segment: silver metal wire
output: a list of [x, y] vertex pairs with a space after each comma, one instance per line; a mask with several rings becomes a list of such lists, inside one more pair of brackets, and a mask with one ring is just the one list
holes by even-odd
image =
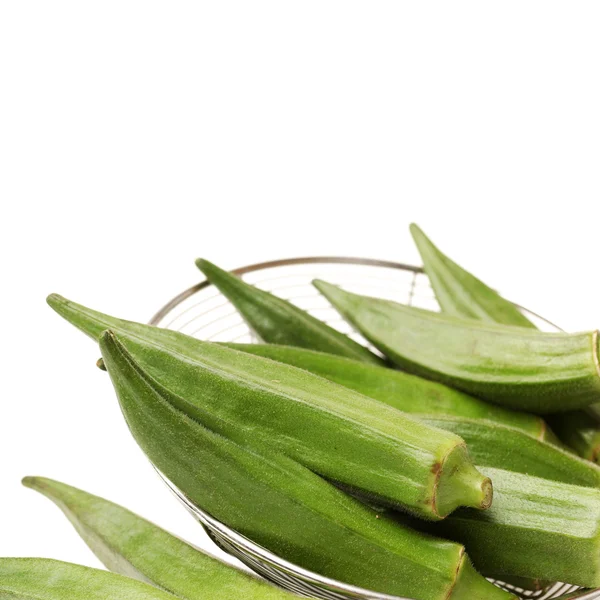
[[[384, 298], [432, 310], [440, 310], [426, 275], [420, 267], [387, 261], [358, 258], [334, 257], [304, 257], [266, 262], [236, 269], [233, 272], [248, 282], [290, 301], [366, 346], [370, 345], [346, 323], [311, 283], [314, 278], [324, 279], [352, 292]], [[308, 571], [286, 561], [231, 529], [194, 505], [160, 473], [159, 474], [176, 496], [203, 526], [217, 546], [234, 556], [251, 569], [274, 583], [301, 596], [326, 600], [410, 600], [357, 588]], [[206, 281], [202, 281], [172, 299], [151, 319], [150, 324], [180, 331], [204, 340], [228, 342], [258, 342], [257, 338], [228, 300]], [[600, 600], [600, 590], [582, 590], [574, 586], [558, 583], [539, 591], [529, 591], [494, 580], [497, 585], [526, 599], [544, 600], [557, 599]], [[550, 331], [560, 330], [557, 326], [532, 312], [522, 309], [540, 329]]]

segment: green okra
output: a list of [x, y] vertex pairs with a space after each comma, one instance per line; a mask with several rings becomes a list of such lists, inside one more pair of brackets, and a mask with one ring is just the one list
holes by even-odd
[[600, 400], [600, 365], [598, 361], [598, 331], [575, 334], [541, 332], [525, 328], [466, 319], [407, 306], [384, 300], [354, 294], [322, 281], [314, 281], [315, 285], [344, 317], [393, 362], [406, 371], [441, 382], [486, 400], [512, 408], [542, 414], [566, 411], [586, 406]]
[[391, 405], [400, 410], [413, 413], [422, 421], [436, 428], [451, 431], [466, 441], [470, 455], [476, 464], [507, 469], [578, 485], [600, 487], [600, 469], [552, 444], [554, 437], [543, 420], [535, 416], [496, 407], [437, 383], [422, 379], [402, 372], [375, 366], [362, 364], [352, 360], [298, 348], [260, 344], [225, 344], [229, 347], [296, 366], [317, 374]]
[[[583, 410], [577, 410], [550, 417], [549, 421], [553, 430], [561, 441], [583, 458], [596, 464], [600, 463], [600, 421], [593, 413], [589, 413]], [[597, 409], [598, 405], [594, 405], [593, 409]]]
[[[518, 309], [514, 304], [505, 299], [485, 284], [463, 269], [439, 251], [418, 227], [413, 224], [410, 230], [422, 256], [425, 271], [429, 278], [438, 301], [443, 311], [450, 314], [517, 326], [535, 327]], [[582, 457], [597, 463], [600, 459], [600, 422], [581, 409], [564, 413], [551, 420], [553, 429], [563, 443]]]
[[[516, 599], [488, 582], [473, 569], [462, 546], [418, 533], [363, 505], [297, 462], [275, 451], [271, 445], [255, 440], [253, 444], [244, 446], [209, 429], [183, 411], [182, 399], [160, 385], [134, 357], [111, 331], [100, 335], [100, 349], [131, 433], [151, 461], [192, 503], [235, 530], [297, 565], [335, 579], [375, 591], [423, 600]], [[167, 360], [163, 365], [167, 370], [171, 366]]]
[[234, 305], [254, 332], [266, 343], [282, 344], [312, 349], [332, 354], [344, 356], [369, 363], [383, 364], [382, 360], [360, 344], [289, 302], [261, 289], [246, 283], [238, 277], [203, 259], [197, 259], [196, 264], [212, 284], [216, 286]]
[[495, 291], [473, 275], [462, 268], [439, 250], [416, 224], [411, 224], [410, 230], [422, 258], [425, 271], [434, 290], [436, 298], [443, 312], [448, 314], [486, 321], [531, 328], [535, 328], [534, 324], [512, 303], [502, 297]]
[[182, 412], [217, 433], [245, 445], [260, 442], [296, 460], [316, 473], [385, 505], [399, 507], [420, 517], [434, 520], [443, 518], [460, 505], [486, 509], [492, 501], [492, 483], [474, 469], [463, 440], [452, 433], [432, 428], [384, 404], [300, 369], [189, 337], [177, 332], [115, 319], [54, 296], [48, 300], [59, 313], [91, 336], [97, 338], [103, 330], [109, 327], [118, 333], [121, 343], [157, 385], [171, 393]]
[[574, 485], [600, 488], [600, 467], [589, 462], [553, 444], [532, 437], [519, 430], [489, 421], [439, 415], [424, 415], [419, 417], [424, 422], [432, 426], [452, 432], [464, 439], [474, 462], [481, 467], [494, 467]]
[[484, 468], [484, 472], [495, 481], [496, 495], [493, 507], [484, 513], [461, 509], [445, 521], [431, 526], [430, 531], [464, 543], [476, 567], [485, 575], [491, 574], [501, 580], [504, 575], [563, 582], [586, 587], [600, 587], [600, 489], [577, 486], [498, 469]]
[[578, 485], [600, 487], [600, 468], [576, 457], [550, 443], [555, 440], [543, 420], [535, 416], [496, 407], [442, 385], [398, 371], [360, 363], [347, 359], [298, 348], [259, 344], [225, 344], [230, 347], [299, 367], [356, 390], [405, 412], [412, 412], [422, 421], [436, 428], [451, 431], [466, 441], [471, 456], [476, 464], [507, 469]]
[[0, 558], [0, 600], [176, 600], [176, 596], [145, 583], [116, 574], [105, 571], [49, 559], [29, 558]]
[[49, 479], [37, 477], [26, 477], [23, 481], [24, 485], [41, 493], [53, 501], [65, 514], [82, 538], [106, 567], [111, 571], [152, 584], [179, 597], [189, 600], [207, 600], [215, 598], [222, 600], [293, 600], [297, 595], [286, 592], [223, 562], [197, 549], [126, 509], [106, 500], [65, 484]]
[[497, 423], [519, 429], [537, 439], [552, 441], [555, 440], [543, 419], [538, 416], [507, 409], [488, 403], [446, 386], [402, 371], [358, 362], [350, 359], [301, 348], [268, 344], [224, 344], [229, 347], [301, 368], [387, 404], [404, 412], [416, 415], [447, 415], [488, 420]]

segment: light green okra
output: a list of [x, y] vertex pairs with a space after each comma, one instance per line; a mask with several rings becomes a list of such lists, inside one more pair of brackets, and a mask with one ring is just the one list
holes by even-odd
[[[410, 229], [419, 250], [424, 264], [424, 269], [429, 278], [438, 301], [443, 311], [450, 314], [518, 326], [535, 327], [521, 312], [517, 307], [462, 268], [441, 252], [433, 244], [417, 226], [413, 224]], [[565, 412], [555, 418], [550, 417], [551, 424], [561, 441], [583, 458], [596, 462], [600, 461], [600, 420], [582, 410]]]
[[575, 334], [545, 333], [530, 329], [456, 317], [403, 305], [393, 302], [354, 294], [322, 281], [314, 281], [315, 285], [344, 317], [393, 362], [406, 371], [441, 382], [483, 399], [515, 409], [541, 414], [564, 412], [589, 405], [600, 400], [600, 364], [598, 360], [598, 331]]
[[[145, 583], [116, 574], [100, 570], [54, 560], [34, 558], [0, 558], [0, 600], [176, 600], [176, 596]], [[216, 597], [205, 596], [206, 600], [212, 600]]]
[[292, 600], [298, 596], [278, 589], [193, 547], [187, 543], [122, 507], [106, 500], [60, 482], [40, 477], [26, 477], [23, 481], [24, 485], [37, 491], [49, 498], [62, 510], [82, 538], [107, 568], [114, 572], [152, 584], [179, 597], [188, 600], [240, 600]]
[[536, 327], [514, 304], [504, 299], [495, 291], [483, 282], [462, 268], [439, 250], [416, 224], [411, 224], [410, 230], [422, 258], [425, 272], [430, 281], [442, 311], [448, 314], [485, 321], [532, 328]]

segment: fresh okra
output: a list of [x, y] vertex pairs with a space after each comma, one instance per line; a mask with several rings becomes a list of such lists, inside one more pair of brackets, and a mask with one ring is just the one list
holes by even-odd
[[177, 600], [176, 596], [145, 583], [119, 575], [100, 570], [49, 559], [27, 558], [0, 558], [0, 599], [7, 600]]
[[585, 587], [600, 587], [600, 489], [576, 486], [498, 469], [484, 468], [485, 472], [495, 481], [496, 495], [493, 507], [485, 513], [462, 509], [445, 521], [432, 527], [431, 531], [464, 543], [476, 566], [482, 573], [502, 579], [504, 575], [564, 582]]
[[495, 291], [473, 275], [462, 268], [439, 250], [416, 224], [411, 224], [410, 230], [422, 258], [425, 271], [434, 290], [436, 298], [443, 312], [453, 315], [485, 321], [532, 328], [536, 327], [514, 304], [503, 298]]
[[474, 462], [482, 466], [502, 468], [577, 485], [600, 487], [600, 467], [588, 463], [556, 446], [553, 434], [539, 417], [505, 409], [489, 404], [440, 384], [398, 371], [359, 363], [352, 360], [298, 348], [263, 344], [225, 344], [229, 347], [302, 368], [381, 401], [405, 412], [414, 413], [419, 420], [439, 429], [450, 431], [464, 439]]
[[488, 421], [440, 415], [425, 415], [418, 417], [424, 422], [432, 426], [450, 431], [458, 435], [466, 441], [470, 455], [476, 464], [482, 467], [498, 468], [575, 485], [600, 488], [600, 467], [580, 458], [556, 445], [531, 437], [519, 430]]
[[289, 302], [261, 289], [246, 283], [236, 276], [203, 259], [197, 259], [196, 264], [212, 284], [216, 286], [235, 306], [251, 328], [264, 342], [302, 347], [355, 359], [368, 363], [383, 364], [382, 360], [360, 344]]
[[418, 377], [405, 372], [376, 365], [364, 364], [354, 360], [301, 348], [268, 344], [228, 344], [226, 346], [301, 368], [380, 401], [404, 412], [416, 415], [446, 415], [487, 420], [519, 429], [537, 439], [553, 441], [554, 439], [543, 419], [538, 416], [507, 409], [488, 403], [439, 383]]
[[208, 600], [216, 598], [221, 600], [293, 600], [297, 596], [279, 589], [265, 582], [206, 554], [131, 512], [113, 503], [57, 481], [38, 477], [28, 477], [23, 480], [24, 485], [41, 493], [53, 501], [65, 514], [82, 538], [107, 568], [114, 572], [152, 584], [179, 597], [188, 600]]
[[216, 433], [244, 445], [261, 443], [292, 458], [318, 474], [381, 503], [401, 508], [420, 517], [434, 520], [443, 518], [460, 505], [486, 509], [492, 501], [492, 483], [474, 469], [463, 440], [452, 433], [432, 428], [382, 403], [299, 369], [212, 343], [203, 342], [177, 332], [115, 319], [56, 297], [51, 297], [48, 302], [64, 317], [94, 338], [109, 326], [119, 335], [120, 343], [136, 361], [156, 386], [171, 397], [182, 413]]
[[598, 360], [598, 331], [577, 334], [545, 333], [530, 329], [461, 318], [398, 304], [394, 302], [354, 294], [322, 281], [314, 281], [315, 285], [344, 317], [393, 362], [406, 371], [441, 382], [483, 399], [512, 408], [540, 414], [562, 412], [586, 406], [600, 400], [600, 364]]
[[[417, 226], [413, 224], [410, 229], [419, 250], [424, 264], [424, 269], [429, 278], [438, 301], [443, 311], [450, 314], [517, 326], [535, 327], [518, 309], [515, 305], [507, 300], [441, 253]], [[553, 428], [563, 443], [572, 449], [581, 457], [597, 463], [600, 459], [600, 421], [583, 410], [565, 412], [555, 418], [550, 418]]]
[[[462, 546], [418, 533], [381, 515], [347, 495], [295, 461], [275, 451], [271, 445], [258, 442], [245, 446], [214, 432], [184, 412], [185, 400], [164, 387], [142, 366], [111, 331], [100, 334], [100, 349], [132, 435], [153, 463], [191, 502], [235, 530], [299, 566], [354, 585], [384, 593], [426, 600], [515, 599], [480, 576], [472, 567]], [[169, 360], [163, 366], [169, 368]]]

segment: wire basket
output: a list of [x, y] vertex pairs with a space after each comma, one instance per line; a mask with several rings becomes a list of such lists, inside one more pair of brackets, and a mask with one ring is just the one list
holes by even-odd
[[[310, 257], [273, 261], [240, 268], [232, 271], [249, 283], [286, 299], [376, 352], [336, 311], [311, 283], [314, 278], [324, 279], [354, 293], [379, 297], [432, 310], [440, 310], [428, 279], [421, 268], [393, 262], [356, 258], [328, 257]], [[175, 486], [159, 473], [176, 496], [202, 525], [216, 545], [235, 557], [251, 569], [277, 585], [302, 596], [327, 600], [410, 600], [357, 588], [308, 571], [284, 560], [221, 523], [191, 503]], [[260, 341], [250, 329], [234, 307], [218, 290], [206, 280], [177, 295], [152, 318], [151, 324], [179, 331], [203, 340], [226, 342], [254, 343]], [[580, 600], [600, 599], [600, 590], [582, 590], [575, 586], [558, 583], [543, 590], [530, 591], [497, 581], [493, 583], [524, 598], [540, 600], [576, 598]], [[558, 331], [557, 326], [529, 310], [522, 309], [541, 330]]]

